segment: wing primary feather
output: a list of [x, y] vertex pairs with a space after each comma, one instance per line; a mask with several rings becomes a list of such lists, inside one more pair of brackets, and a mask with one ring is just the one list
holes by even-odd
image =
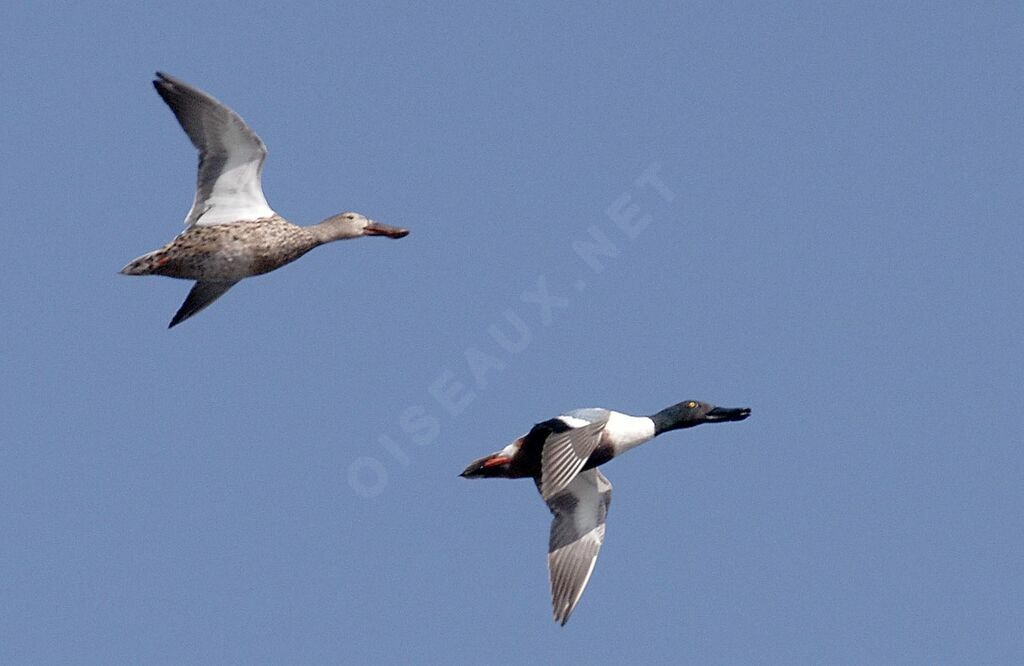
[[172, 328], [194, 315], [211, 304], [233, 286], [237, 281], [222, 282], [204, 281], [196, 281], [185, 300], [170, 322], [168, 328]]
[[611, 498], [611, 484], [596, 468], [578, 474], [560, 493], [546, 501], [553, 515], [550, 533], [548, 562], [554, 620], [564, 625], [579, 601], [592, 575], [605, 533], [605, 521]]
[[196, 193], [193, 204], [185, 220], [186, 225], [209, 225], [272, 217], [275, 213], [266, 202], [261, 185], [261, 173], [267, 150], [262, 141], [246, 124], [238, 114], [208, 94], [166, 74], [158, 72], [154, 87], [173, 113], [184, 131], [199, 152]]

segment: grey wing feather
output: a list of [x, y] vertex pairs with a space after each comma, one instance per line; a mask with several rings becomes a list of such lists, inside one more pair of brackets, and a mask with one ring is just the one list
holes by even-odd
[[261, 183], [261, 172], [267, 151], [262, 141], [235, 112], [209, 95], [159, 71], [153, 86], [171, 109], [193, 144], [199, 150], [199, 165], [195, 201], [185, 220], [186, 225], [201, 224], [207, 225], [268, 217], [274, 214], [264, 198]]
[[554, 517], [550, 532], [548, 562], [554, 620], [564, 625], [573, 611], [588, 583], [604, 540], [606, 516], [611, 499], [612, 485], [596, 468], [577, 475], [567, 488], [547, 502]]
[[186, 299], [169, 324], [168, 328], [172, 328], [205, 308], [221, 296], [238, 281], [219, 282], [207, 281], [197, 281], [190, 291]]
[[607, 417], [603, 420], [588, 424], [559, 433], [552, 433], [544, 442], [541, 455], [541, 464], [540, 491], [545, 502], [560, 492], [570, 484], [583, 467], [599, 443], [602, 432], [607, 422]]

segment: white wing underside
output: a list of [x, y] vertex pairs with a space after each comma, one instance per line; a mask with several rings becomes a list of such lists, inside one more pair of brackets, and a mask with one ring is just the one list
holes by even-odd
[[605, 534], [605, 521], [611, 498], [612, 485], [597, 469], [593, 468], [578, 474], [562, 492], [548, 500], [548, 506], [554, 516], [550, 533], [548, 563], [554, 619], [564, 625], [580, 599], [591, 577]]
[[269, 206], [264, 197], [261, 186], [260, 169], [262, 160], [255, 162], [241, 157], [236, 152], [229, 156], [222, 170], [216, 176], [204, 174], [201, 168], [194, 203], [185, 220], [185, 225], [212, 225], [272, 217], [276, 214]]
[[269, 206], [262, 191], [261, 172], [266, 155], [265, 145], [235, 112], [205, 93], [167, 75], [158, 73], [154, 84], [158, 92], [174, 113], [185, 132], [199, 152], [199, 162], [196, 193], [193, 205], [185, 219], [186, 226], [221, 224], [252, 220], [274, 216], [275, 212]]

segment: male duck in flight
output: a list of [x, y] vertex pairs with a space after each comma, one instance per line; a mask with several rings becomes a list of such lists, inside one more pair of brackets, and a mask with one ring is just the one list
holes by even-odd
[[578, 409], [536, 424], [527, 434], [515, 440], [501, 450], [473, 461], [460, 475], [467, 478], [532, 478], [554, 517], [550, 529], [548, 563], [554, 619], [564, 625], [578, 602], [589, 580], [604, 538], [607, 509], [610, 503], [612, 486], [597, 467], [664, 432], [703, 424], [745, 420], [752, 411], [748, 408], [725, 408], [691, 400], [670, 406], [651, 416], [635, 416], [600, 408]]
[[236, 113], [207, 94], [159, 71], [153, 85], [173, 112], [199, 153], [197, 189], [193, 205], [185, 219], [186, 229], [166, 246], [137, 258], [122, 269], [121, 273], [128, 275], [160, 275], [196, 281], [184, 303], [169, 324], [173, 327], [211, 304], [241, 279], [269, 272], [297, 259], [314, 248], [327, 242], [374, 235], [401, 238], [409, 234], [407, 230], [382, 224], [352, 212], [335, 215], [315, 225], [301, 227], [288, 222], [269, 207], [262, 190], [261, 173], [267, 151], [262, 141]]

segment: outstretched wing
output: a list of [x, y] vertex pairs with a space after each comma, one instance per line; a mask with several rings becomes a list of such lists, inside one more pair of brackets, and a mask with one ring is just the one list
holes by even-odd
[[211, 304], [233, 286], [238, 281], [226, 281], [222, 282], [210, 281], [197, 281], [190, 291], [186, 299], [172, 319], [168, 328], [172, 328], [197, 313]]
[[592, 574], [605, 535], [605, 521], [611, 498], [612, 485], [597, 469], [593, 468], [578, 474], [566, 488], [546, 502], [554, 517], [550, 532], [548, 562], [554, 620], [564, 625], [578, 602]]
[[199, 153], [197, 188], [194, 203], [185, 220], [186, 225], [211, 225], [263, 218], [275, 215], [265, 199], [261, 184], [261, 170], [267, 152], [264, 144], [236, 113], [209, 95], [159, 71], [153, 83], [157, 91], [173, 112]]

